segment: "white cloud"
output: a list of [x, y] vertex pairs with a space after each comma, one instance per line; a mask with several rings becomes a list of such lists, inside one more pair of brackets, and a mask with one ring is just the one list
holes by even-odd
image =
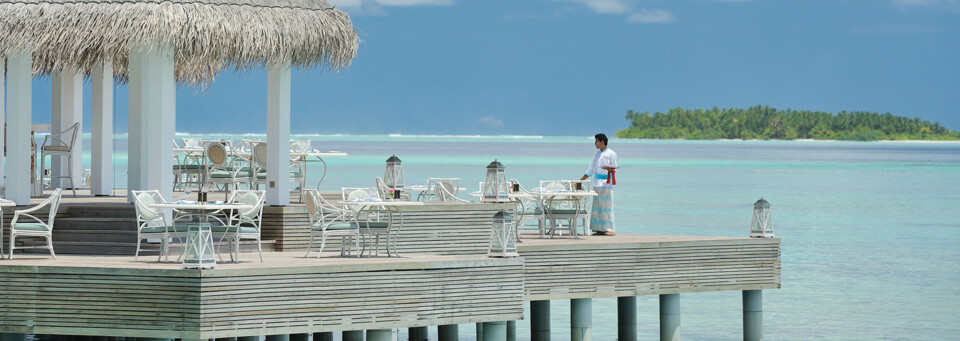
[[451, 0], [374, 0], [377, 4], [385, 6], [421, 6], [425, 5], [429, 6], [438, 5], [453, 5], [455, 1]]
[[[627, 21], [633, 23], [649, 23], [653, 24], [660, 23], [667, 23], [675, 21], [672, 13], [666, 10], [658, 9], [648, 9], [644, 8], [636, 9], [631, 5], [636, 0], [564, 0], [564, 1], [581, 4], [599, 14], [607, 14], [626, 15]], [[729, 0], [720, 0], [723, 1], [731, 1]]]
[[945, 11], [955, 13], [960, 13], [960, 0], [891, 0], [891, 4], [895, 7], [904, 10], [916, 8], [922, 8]]
[[328, 0], [329, 3], [334, 6], [338, 8], [349, 7], [358, 7], [362, 6], [363, 2], [362, 0]]
[[580, 0], [582, 3], [596, 12], [602, 14], [624, 14], [630, 12], [630, 5], [622, 0]]
[[672, 13], [665, 10], [655, 9], [651, 10], [645, 9], [641, 9], [631, 14], [627, 18], [628, 22], [641, 23], [669, 23], [674, 21], [675, 19]]
[[488, 116], [477, 119], [476, 122], [487, 126], [494, 127], [503, 127], [504, 125], [503, 121], [492, 116]]

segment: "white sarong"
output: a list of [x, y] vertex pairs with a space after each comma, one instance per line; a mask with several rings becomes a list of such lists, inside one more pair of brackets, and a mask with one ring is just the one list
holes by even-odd
[[590, 224], [592, 232], [614, 232], [615, 228], [613, 193], [613, 188], [610, 186], [604, 186], [602, 187], [596, 187], [595, 190], [599, 195], [593, 198]]

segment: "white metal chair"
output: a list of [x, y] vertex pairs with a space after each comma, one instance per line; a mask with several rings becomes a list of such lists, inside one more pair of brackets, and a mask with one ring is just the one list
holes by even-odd
[[[380, 220], [379, 210], [371, 208], [363, 209], [359, 206], [352, 205], [350, 206], [351, 215], [360, 232], [361, 236], [365, 239], [364, 235], [374, 237], [373, 249], [374, 254], [378, 254], [380, 237], [385, 234], [389, 237], [389, 222]], [[374, 200], [380, 199], [375, 188], [353, 188], [345, 187], [340, 190], [343, 201]], [[364, 245], [361, 253], [365, 252], [366, 245]], [[363, 244], [371, 244], [368, 241]]]
[[[436, 184], [441, 183], [448, 189], [448, 192], [457, 198], [459, 196], [460, 182], [460, 178], [428, 178], [427, 185], [427, 191], [423, 194], [425, 197], [424, 201], [438, 200], [442, 199], [436, 195]], [[419, 201], [421, 198], [418, 198]]]
[[[553, 237], [559, 229], [562, 220], [566, 220], [568, 229], [572, 235], [576, 233], [577, 220], [586, 215], [587, 213], [583, 205], [580, 204], [580, 198], [561, 197], [552, 199], [541, 198], [541, 207], [543, 210], [544, 217], [550, 224], [549, 234]], [[579, 181], [569, 180], [560, 180], [556, 181], [540, 181], [540, 186], [538, 190], [541, 192], [572, 192], [577, 190], [571, 185]]]
[[166, 213], [161, 210], [149, 207], [158, 203], [166, 203], [166, 201], [161, 195], [158, 190], [148, 190], [144, 191], [132, 191], [137, 219], [137, 247], [134, 260], [136, 262], [141, 250], [141, 244], [144, 239], [161, 239], [161, 249], [159, 250], [158, 261], [164, 256], [169, 261], [169, 238], [176, 237], [181, 243], [187, 231], [185, 226], [175, 224], [175, 220], [168, 220]]
[[[520, 205], [523, 209], [522, 217], [518, 217], [517, 227], [519, 235], [519, 230], [535, 229], [539, 232], [541, 237], [545, 235], [546, 231], [545, 224], [546, 218], [542, 206], [542, 202], [538, 196], [534, 195], [533, 197], [521, 199], [519, 201]], [[519, 188], [519, 193], [526, 194], [533, 194], [522, 185], [518, 180], [513, 179], [509, 182], [512, 184], [517, 184]], [[532, 221], [536, 224], [531, 228], [529, 222]]]
[[74, 196], [76, 197], [76, 188], [75, 183], [72, 177], [72, 154], [79, 130], [79, 121], [65, 130], [55, 134], [51, 134], [45, 137], [41, 147], [41, 164], [40, 171], [42, 175], [45, 171], [46, 156], [51, 156], [51, 163], [53, 157], [66, 157], [67, 161], [66, 166], [66, 174], [61, 174], [54, 177], [51, 171], [50, 181], [51, 185], [55, 184], [55, 179], [64, 178], [68, 179]]
[[460, 198], [453, 193], [457, 190], [452, 183], [445, 181], [441, 181], [436, 183], [435, 184], [433, 190], [435, 199], [436, 198], [441, 202], [471, 202]]
[[[52, 241], [52, 231], [54, 227], [54, 220], [58, 210], [62, 191], [62, 188], [57, 188], [48, 198], [36, 206], [28, 209], [20, 210], [16, 210], [10, 224], [9, 251], [9, 258], [12, 259], [15, 248], [15, 241], [17, 237], [41, 237], [46, 238], [46, 246], [23, 246], [18, 248], [22, 249], [47, 248], [52, 258], [56, 259]], [[47, 218], [45, 222], [31, 214], [45, 207], [48, 207]], [[29, 218], [28, 222], [21, 222], [21, 217]]]
[[328, 236], [341, 236], [341, 257], [349, 253], [351, 242], [357, 251], [357, 255], [359, 258], [360, 238], [358, 224], [354, 223], [351, 213], [352, 211], [339, 208], [326, 201], [318, 191], [314, 189], [307, 189], [305, 193], [306, 206], [308, 210], [311, 222], [311, 231], [308, 246], [305, 257], [309, 256], [315, 238], [318, 234], [321, 239], [317, 257], [320, 258]]
[[241, 174], [244, 170], [242, 164], [238, 164], [232, 159], [230, 154], [232, 149], [231, 141], [223, 141], [204, 141], [205, 147], [205, 156], [208, 164], [204, 168], [205, 174], [204, 178], [207, 185], [215, 185], [219, 184], [224, 186], [223, 190], [236, 189], [239, 184], [239, 179], [250, 176], [245, 173]]
[[239, 247], [240, 241], [245, 239], [252, 240], [256, 240], [259, 254], [261, 262], [263, 262], [261, 240], [261, 227], [263, 206], [265, 201], [265, 191], [261, 190], [235, 190], [232, 194], [228, 202], [248, 205], [252, 205], [251, 209], [237, 210], [229, 216], [227, 226], [216, 226], [212, 228], [213, 233], [220, 235], [220, 244], [225, 239], [231, 242], [231, 257], [235, 262], [239, 262]]

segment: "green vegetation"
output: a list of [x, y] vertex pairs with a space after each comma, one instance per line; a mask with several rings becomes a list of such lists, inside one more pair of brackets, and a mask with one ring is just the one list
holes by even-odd
[[960, 140], [960, 132], [953, 132], [936, 123], [886, 114], [863, 112], [841, 112], [835, 115], [830, 113], [808, 111], [780, 110], [764, 106], [756, 106], [745, 109], [735, 108], [690, 109], [676, 108], [664, 113], [635, 112], [631, 110], [627, 112], [626, 118], [631, 121], [631, 127], [617, 132], [617, 136], [623, 138], [682, 139], [779, 139], [785, 140], [807, 139], [870, 141], [883, 140]]

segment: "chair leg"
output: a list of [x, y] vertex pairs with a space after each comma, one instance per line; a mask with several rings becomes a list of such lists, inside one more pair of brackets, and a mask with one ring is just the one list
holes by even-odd
[[50, 236], [46, 236], [47, 244], [50, 254], [55, 261], [56, 257], [53, 246], [52, 241], [52, 235]]
[[137, 258], [140, 251], [141, 245], [141, 241], [143, 240], [138, 237], [138, 240], [135, 255], [134, 261], [137, 262]]
[[[321, 242], [317, 258], [320, 258], [322, 254], [322, 251], [325, 246], [325, 241], [327, 236], [326, 234], [322, 234], [321, 238]], [[341, 254], [342, 256], [342, 251]]]
[[305, 258], [309, 257], [310, 250], [311, 250], [314, 237], [313, 233], [311, 231], [308, 242], [308, 247], [305, 254]]
[[[40, 190], [39, 196], [42, 196], [43, 192], [43, 179], [45, 171], [45, 161], [46, 159], [45, 154], [41, 153], [41, 165], [39, 177], [36, 179], [38, 186]], [[52, 171], [51, 174], [52, 176]]]
[[70, 183], [71, 189], [74, 197], [77, 197], [76, 190], [72, 176], [73, 175], [72, 170], [72, 153], [68, 153], [67, 156], [68, 179]]
[[262, 244], [259, 237], [257, 239], [258, 251], [261, 262], [263, 262], [262, 251]]
[[15, 240], [15, 235], [13, 231], [11, 229], [11, 232], [9, 242], [9, 255], [8, 259], [13, 259], [14, 244]]

